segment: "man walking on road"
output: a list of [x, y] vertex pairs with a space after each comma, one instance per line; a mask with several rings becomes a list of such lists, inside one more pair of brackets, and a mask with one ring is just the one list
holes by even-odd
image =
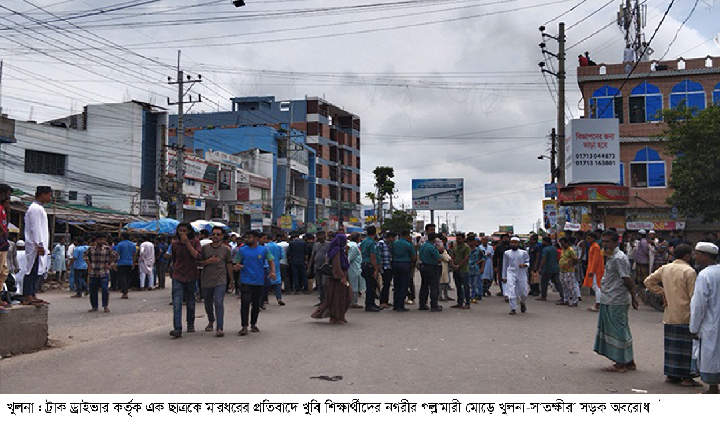
[[688, 245], [684, 244], [678, 246], [675, 250], [676, 261], [661, 267], [644, 280], [644, 284], [651, 292], [664, 298], [666, 306], [663, 316], [664, 330], [664, 371], [667, 383], [678, 384], [687, 387], [696, 387], [700, 385], [694, 379], [698, 375], [691, 371], [693, 337], [689, 330], [690, 312], [690, 305], [697, 275], [694, 269], [689, 265], [692, 255], [692, 248]]
[[601, 250], [596, 241], [598, 236], [593, 232], [589, 232], [586, 237], [585, 244], [585, 250], [588, 252], [587, 257], [587, 261], [586, 272], [583, 284], [586, 287], [592, 288], [595, 294], [596, 302], [594, 306], [587, 310], [598, 313], [601, 299], [601, 283], [603, 279], [605, 266]]
[[[419, 296], [419, 310], [429, 310], [432, 312], [438, 312], [442, 311], [442, 307], [438, 304], [440, 272], [439, 271], [441, 259], [440, 254], [435, 244], [438, 235], [434, 232], [427, 235], [427, 240], [421, 247], [418, 255], [420, 260], [421, 284]], [[427, 307], [428, 298], [428, 294], [430, 298], [430, 308]]]
[[376, 294], [378, 287], [378, 279], [380, 271], [380, 260], [376, 242], [375, 240], [377, 232], [376, 227], [370, 226], [366, 228], [367, 236], [360, 244], [360, 248], [362, 259], [362, 276], [365, 280], [366, 284], [365, 303], [365, 312], [378, 312], [382, 309], [375, 304]]
[[404, 305], [408, 291], [408, 287], [411, 281], [411, 273], [414, 272], [414, 264], [417, 260], [415, 249], [411, 242], [411, 235], [410, 231], [406, 229], [401, 232], [401, 237], [393, 243], [393, 251], [394, 255], [393, 266], [394, 295], [393, 308], [395, 311], [404, 312], [410, 311]]
[[[252, 333], [260, 331], [256, 324], [262, 304], [263, 289], [266, 277], [265, 266], [266, 260], [270, 268], [269, 277], [272, 282], [276, 280], [275, 259], [267, 248], [258, 244], [260, 233], [254, 230], [246, 233], [246, 244], [238, 250], [237, 265], [234, 266], [241, 271], [241, 327], [240, 336], [248, 335], [248, 324], [250, 324]], [[249, 319], [251, 305], [252, 307], [252, 314]]]
[[321, 271], [321, 268], [325, 262], [326, 256], [329, 246], [329, 244], [326, 240], [326, 233], [323, 231], [318, 231], [316, 235], [316, 242], [313, 244], [311, 256], [309, 263], [313, 267], [315, 284], [317, 286], [319, 295], [319, 303], [314, 306], [318, 306], [325, 301], [325, 286], [324, 277]]
[[559, 261], [560, 273], [560, 279], [563, 289], [565, 303], [571, 307], [578, 307], [579, 287], [575, 277], [575, 268], [579, 261], [575, 252], [571, 246], [567, 238], [564, 237], [560, 239], [560, 244], [562, 248], [562, 253]]
[[130, 235], [127, 233], [123, 233], [122, 236], [123, 241], [117, 244], [114, 249], [119, 254], [118, 269], [118, 282], [119, 288], [122, 293], [122, 299], [128, 299], [128, 291], [136, 250], [136, 245], [130, 241]]
[[717, 263], [718, 247], [712, 243], [700, 242], [695, 246], [695, 257], [697, 264], [706, 267], [698, 274], [691, 303], [690, 330], [696, 340], [693, 349], [693, 358], [700, 373], [701, 380], [710, 385], [707, 394], [718, 394], [720, 382], [720, 340], [718, 326], [720, 319], [720, 267]]
[[457, 304], [452, 306], [452, 308], [470, 309], [470, 291], [468, 283], [469, 263], [471, 248], [465, 242], [465, 233], [458, 233], [456, 236], [457, 243], [453, 253], [454, 279], [457, 291]]
[[635, 296], [635, 285], [631, 277], [629, 261], [624, 253], [618, 248], [619, 236], [616, 232], [607, 231], [602, 234], [603, 247], [607, 260], [601, 284], [601, 297], [597, 331], [594, 348], [595, 352], [606, 357], [615, 363], [611, 366], [602, 369], [607, 372], [623, 373], [637, 369], [633, 355], [633, 346], [628, 317], [630, 304], [634, 309], [638, 309], [638, 302]]
[[508, 298], [511, 310], [509, 315], [516, 315], [517, 303], [517, 299], [520, 298], [521, 313], [527, 312], [526, 302], [528, 291], [528, 286], [527, 282], [530, 259], [529, 255], [526, 250], [519, 249], [520, 239], [517, 237], [513, 237], [510, 242], [510, 250], [507, 250], [504, 254], [502, 273], [502, 281], [505, 286], [505, 296]]
[[169, 334], [174, 338], [180, 338], [182, 334], [182, 305], [184, 300], [186, 304], [187, 314], [186, 320], [187, 324], [187, 332], [194, 332], [195, 312], [195, 296], [196, 284], [199, 274], [197, 260], [200, 255], [201, 248], [200, 243], [196, 237], [193, 229], [189, 223], [183, 222], [178, 225], [176, 230], [177, 239], [173, 241], [171, 247], [173, 315], [173, 324], [174, 328]]
[[563, 288], [560, 284], [559, 276], [560, 270], [559, 265], [558, 252], [556, 248], [552, 245], [552, 241], [550, 237], [543, 237], [542, 242], [541, 260], [539, 267], [541, 275], [540, 297], [535, 299], [544, 301], [547, 300], [547, 294], [549, 282], [552, 282], [561, 297], [555, 304], [560, 305], [565, 304]]
[[502, 234], [500, 243], [495, 250], [493, 258], [493, 269], [496, 271], [497, 275], [496, 279], [500, 287], [500, 291], [496, 296], [503, 296], [504, 292], [504, 286], [502, 282], [502, 275], [504, 255], [505, 251], [510, 250], [510, 236], [507, 234]]
[[306, 266], [306, 243], [303, 239], [299, 238], [297, 234], [293, 234], [292, 239], [289, 244], [288, 249], [288, 261], [291, 268], [292, 279], [294, 288], [294, 292], [296, 295], [308, 290], [308, 282]]
[[102, 305], [105, 313], [109, 313], [109, 272], [111, 268], [116, 267], [119, 256], [115, 251], [106, 244], [107, 235], [103, 233], [98, 233], [95, 237], [95, 244], [84, 252], [84, 259], [87, 264], [90, 281], [89, 285], [91, 308], [88, 312], [97, 312], [98, 308], [98, 287], [102, 292]]
[[203, 292], [205, 310], [208, 317], [208, 324], [204, 331], [212, 332], [217, 317], [216, 337], [224, 337], [224, 299], [228, 278], [232, 281], [233, 277], [233, 264], [230, 246], [223, 245], [223, 228], [214, 226], [211, 233], [211, 243], [201, 247], [201, 254], [197, 265], [203, 266], [201, 278], [201, 288]]

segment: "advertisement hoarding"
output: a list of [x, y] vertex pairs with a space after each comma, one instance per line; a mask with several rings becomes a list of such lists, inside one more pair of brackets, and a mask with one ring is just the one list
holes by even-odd
[[557, 215], [558, 209], [556, 200], [545, 200], [541, 203], [543, 204], [543, 214], [544, 228], [547, 230], [553, 229], [557, 224]]
[[462, 177], [455, 179], [412, 179], [412, 191], [413, 209], [418, 210], [464, 210], [464, 185]]
[[565, 149], [565, 184], [602, 183], [617, 184], [620, 158], [619, 119], [572, 119], [566, 128]]

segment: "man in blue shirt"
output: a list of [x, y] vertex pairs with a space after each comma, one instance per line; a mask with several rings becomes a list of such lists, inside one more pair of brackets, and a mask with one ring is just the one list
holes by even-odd
[[370, 226], [366, 228], [367, 233], [367, 237], [361, 242], [359, 247], [362, 255], [362, 276], [365, 280], [366, 284], [365, 303], [365, 312], [378, 312], [382, 309], [375, 304], [377, 286], [377, 280], [380, 272], [379, 257], [379, 253], [375, 239], [377, 231], [375, 226]]
[[119, 254], [118, 267], [118, 275], [119, 287], [123, 294], [121, 299], [128, 299], [128, 288], [134, 261], [134, 258], [136, 254], [136, 247], [135, 243], [131, 242], [129, 233], [123, 233], [122, 235], [123, 241], [117, 244], [114, 249]]
[[77, 241], [77, 247], [74, 249], [70, 267], [73, 271], [74, 282], [77, 294], [70, 297], [77, 298], [82, 297], [83, 291], [88, 292], [87, 280], [88, 272], [88, 267], [83, 255], [88, 248], [83, 239], [79, 238]]
[[[437, 248], [434, 244], [437, 239], [437, 233], [428, 233], [427, 240], [421, 247], [418, 255], [421, 262], [420, 270], [421, 274], [420, 301], [419, 310], [431, 310], [431, 312], [438, 312], [442, 311], [442, 307], [438, 305], [440, 273], [438, 270], [441, 266], [440, 264], [441, 260], [440, 254]], [[428, 293], [430, 297], [430, 308], [427, 307]]]
[[[246, 244], [237, 251], [237, 263], [234, 269], [240, 269], [241, 313], [241, 324], [242, 328], [238, 335], [243, 336], [248, 334], [248, 320], [252, 332], [259, 332], [257, 325], [258, 316], [262, 305], [263, 291], [266, 276], [265, 271], [266, 260], [270, 268], [269, 277], [271, 281], [275, 281], [277, 277], [275, 270], [275, 259], [267, 247], [259, 245], [260, 233], [254, 230], [246, 233]], [[249, 321], [248, 319], [251, 304], [252, 306], [252, 313]]]

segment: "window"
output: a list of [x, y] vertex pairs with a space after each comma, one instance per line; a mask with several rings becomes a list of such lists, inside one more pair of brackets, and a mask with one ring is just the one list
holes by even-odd
[[32, 150], [25, 150], [25, 162], [24, 171], [27, 173], [56, 175], [64, 176], [66, 171], [66, 160], [67, 156], [59, 154]]
[[629, 99], [630, 123], [658, 122], [660, 118], [656, 116], [662, 108], [662, 96], [658, 87], [654, 85], [644, 82], [632, 90]]
[[687, 108], [694, 109], [692, 114], [697, 114], [698, 111], [705, 109], [705, 93], [703, 87], [700, 83], [695, 82], [685, 79], [685, 80], [677, 84], [672, 88], [670, 96], [670, 107], [674, 109], [686, 107]]
[[633, 161], [630, 165], [630, 172], [631, 182], [630, 186], [636, 188], [649, 188], [666, 187], [666, 165], [656, 150], [646, 147], [637, 152]]
[[720, 105], [720, 83], [718, 83], [715, 88], [713, 92], [713, 103], [716, 105]]
[[618, 118], [621, 124], [623, 121], [623, 100], [619, 90], [605, 85], [605, 86], [595, 91], [590, 101], [591, 119], [599, 119]]

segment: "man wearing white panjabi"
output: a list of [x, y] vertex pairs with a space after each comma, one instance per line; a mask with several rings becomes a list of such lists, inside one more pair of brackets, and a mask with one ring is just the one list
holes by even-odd
[[720, 322], [720, 266], [717, 262], [719, 248], [712, 243], [700, 242], [695, 247], [695, 259], [697, 264], [706, 267], [698, 274], [690, 306], [691, 312], [689, 330], [697, 340], [694, 341], [693, 352], [693, 363], [699, 371], [702, 380], [710, 386], [706, 393], [719, 394], [718, 388], [720, 384], [720, 338], [718, 332], [718, 322]]
[[155, 261], [154, 245], [146, 235], [142, 244], [141, 242], [138, 258], [139, 281], [139, 287], [143, 290], [147, 289], [152, 290], [153, 288], [153, 269]]
[[510, 250], [507, 250], [504, 254], [502, 272], [502, 282], [506, 284], [504, 294], [509, 300], [511, 310], [510, 315], [516, 315], [517, 303], [517, 298], [520, 298], [521, 312], [525, 313], [527, 309], [525, 303], [528, 294], [527, 269], [529, 267], [530, 259], [529, 255], [526, 250], [519, 249], [520, 238], [516, 237], [512, 237], [510, 243]]
[[48, 303], [36, 297], [36, 285], [39, 278], [46, 273], [49, 265], [48, 249], [50, 241], [47, 214], [43, 205], [52, 201], [52, 189], [48, 186], [38, 186], [36, 190], [35, 201], [30, 205], [25, 214], [25, 250], [26, 260], [24, 269], [23, 294], [24, 297], [23, 304], [28, 304], [39, 305]]

